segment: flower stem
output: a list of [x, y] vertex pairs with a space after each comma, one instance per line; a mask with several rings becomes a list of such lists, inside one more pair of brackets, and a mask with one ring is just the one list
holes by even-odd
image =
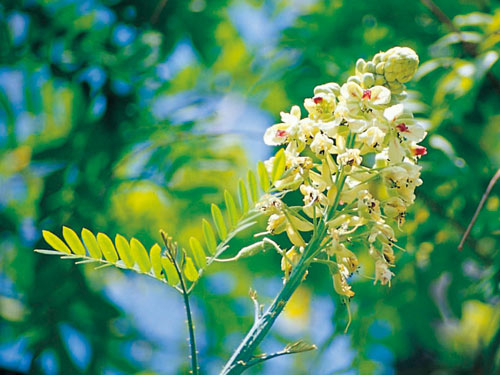
[[253, 354], [257, 347], [267, 334], [276, 319], [283, 310], [286, 304], [301, 282], [310, 264], [309, 258], [305, 258], [306, 251], [300, 259], [296, 266], [293, 269], [289, 279], [283, 287], [267, 311], [256, 320], [248, 333], [226, 364], [219, 375], [238, 375], [248, 368], [248, 363], [251, 359]]
[[161, 231], [161, 235], [164, 242], [167, 250], [167, 254], [173, 264], [178, 275], [182, 293], [183, 297], [186, 314], [186, 321], [188, 328], [189, 336], [190, 356], [192, 368], [191, 374], [195, 375], [199, 375], [199, 370], [197, 354], [196, 343], [194, 331], [194, 324], [191, 311], [189, 299], [189, 294], [186, 288], [183, 276], [178, 265], [175, 255], [169, 245], [169, 242], [167, 238], [165, 233]]

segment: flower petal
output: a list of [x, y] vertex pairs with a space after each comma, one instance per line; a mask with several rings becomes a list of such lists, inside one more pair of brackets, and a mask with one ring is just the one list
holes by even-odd
[[398, 104], [393, 106], [389, 107], [384, 110], [384, 116], [388, 121], [393, 122], [403, 114], [404, 108], [402, 104]]

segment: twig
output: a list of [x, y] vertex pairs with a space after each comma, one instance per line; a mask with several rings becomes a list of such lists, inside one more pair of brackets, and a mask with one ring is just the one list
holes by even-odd
[[477, 207], [475, 212], [462, 238], [458, 247], [458, 250], [462, 250], [463, 246], [473, 227], [481, 210], [493, 187], [497, 181], [500, 177], [500, 170], [499, 168], [490, 181], [485, 192], [484, 193], [478, 206]]
[[314, 345], [309, 345], [309, 346], [301, 350], [297, 351], [292, 350], [288, 346], [284, 349], [278, 352], [273, 353], [269, 354], [264, 354], [257, 356], [256, 356], [249, 361], [247, 362], [246, 366], [247, 368], [267, 360], [281, 356], [285, 355], [294, 354], [300, 353], [317, 349], [318, 348]]
[[192, 373], [194, 375], [198, 375], [199, 371], [197, 353], [195, 337], [194, 330], [194, 325], [191, 312], [189, 300], [189, 295], [186, 289], [184, 281], [183, 276], [178, 266], [177, 261], [170, 247], [169, 242], [166, 236], [165, 232], [161, 231], [160, 233], [166, 247], [168, 256], [172, 262], [178, 275], [182, 291], [186, 313], [189, 336], [190, 349], [191, 353]]
[[169, 0], [160, 0], [157, 5], [151, 17], [150, 21], [153, 26], [157, 21], [163, 9], [168, 1]]
[[[476, 57], [478, 55], [477, 50], [474, 44], [468, 42], [463, 39], [461, 30], [455, 25], [452, 21], [436, 4], [433, 0], [420, 0], [421, 3], [433, 13], [435, 17], [451, 31], [457, 34], [458, 37], [463, 50], [465, 53], [472, 57]], [[500, 82], [495, 75], [490, 72], [489, 71], [486, 75], [488, 79], [493, 86], [497, 93], [500, 94]]]

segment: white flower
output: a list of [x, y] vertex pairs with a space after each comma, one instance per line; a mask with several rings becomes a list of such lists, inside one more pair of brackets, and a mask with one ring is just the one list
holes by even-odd
[[281, 112], [281, 117], [282, 123], [276, 124], [267, 129], [264, 135], [264, 142], [268, 145], [274, 146], [279, 145], [285, 143], [295, 136], [299, 129], [299, 123], [301, 115], [300, 108], [297, 106], [292, 106], [290, 113]]
[[386, 135], [380, 128], [376, 126], [369, 127], [366, 131], [359, 135], [359, 139], [369, 147], [375, 149], [379, 149], [383, 144]]
[[300, 191], [304, 196], [303, 200], [305, 205], [305, 207], [310, 206], [317, 201], [318, 201], [321, 193], [316, 189], [313, 187], [309, 185], [301, 185], [300, 187]]
[[381, 109], [391, 101], [391, 94], [390, 90], [383, 86], [375, 86], [369, 89], [363, 89], [361, 86], [354, 82], [348, 82], [341, 87], [341, 94], [349, 104], [357, 104], [362, 112], [366, 112], [367, 109]]
[[391, 126], [398, 134], [401, 137], [405, 140], [416, 142], [420, 142], [425, 138], [426, 134], [425, 130], [409, 115], [404, 113], [404, 108], [403, 104], [398, 104], [387, 108], [384, 112], [384, 116], [389, 122]]
[[381, 285], [386, 285], [388, 284], [390, 286], [391, 277], [395, 275], [389, 269], [388, 264], [384, 261], [380, 259], [376, 261], [375, 268], [375, 279], [374, 284], [376, 284], [378, 280], [379, 282], [380, 280]]
[[325, 93], [321, 92], [316, 95], [312, 98], [307, 98], [304, 102], [304, 106], [309, 113], [309, 117], [315, 120], [329, 121], [332, 117], [336, 106], [336, 101], [335, 96], [331, 93]]
[[324, 156], [326, 152], [327, 153], [333, 153], [337, 150], [334, 146], [334, 140], [325, 135], [319, 132], [314, 137], [314, 139], [310, 145], [311, 151], [313, 151], [316, 155], [320, 156]]
[[338, 155], [337, 160], [338, 163], [344, 166], [358, 166], [361, 164], [362, 160], [359, 149], [346, 149], [346, 152], [343, 153]]

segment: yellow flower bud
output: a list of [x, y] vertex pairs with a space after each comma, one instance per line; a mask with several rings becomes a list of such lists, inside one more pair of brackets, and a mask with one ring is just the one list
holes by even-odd
[[411, 48], [405, 47], [394, 47], [386, 52], [384, 55], [385, 66], [384, 67], [384, 75], [388, 82], [397, 81], [401, 83], [405, 83], [411, 80], [415, 73], [418, 67], [419, 61], [417, 54]]

